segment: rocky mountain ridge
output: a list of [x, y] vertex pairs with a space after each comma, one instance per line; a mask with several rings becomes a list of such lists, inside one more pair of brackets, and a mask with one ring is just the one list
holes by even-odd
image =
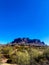
[[13, 39], [15, 40], [10, 43], [12, 45], [18, 44], [19, 45], [29, 45], [40, 46], [45, 46], [45, 43], [39, 40], [40, 39], [36, 39], [24, 38], [15, 38], [17, 39]]

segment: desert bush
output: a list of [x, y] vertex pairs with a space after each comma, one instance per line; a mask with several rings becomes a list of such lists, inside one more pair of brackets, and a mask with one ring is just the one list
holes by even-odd
[[23, 49], [19, 50], [12, 55], [11, 54], [10, 61], [12, 60], [12, 63], [15, 63], [21, 65], [27, 65], [25, 64], [32, 65], [38, 65], [39, 62], [42, 58], [43, 60], [43, 53], [40, 53], [40, 51], [36, 49], [30, 48], [32, 49], [26, 50]]
[[31, 48], [29, 51], [30, 56], [33, 58], [37, 58], [39, 56], [40, 52], [36, 49]]
[[40, 51], [36, 49], [30, 48], [29, 52], [30, 58], [30, 65], [38, 65], [38, 64], [40, 60], [43, 56], [40, 52]]
[[44, 57], [49, 60], [49, 48], [45, 49], [45, 51], [43, 53]]
[[13, 48], [11, 47], [5, 47], [2, 49], [2, 53], [5, 57], [9, 58], [13, 51]]
[[10, 61], [11, 59], [13, 64], [14, 63], [21, 65], [29, 65], [30, 63], [30, 57], [27, 51], [25, 49], [24, 53], [23, 51], [18, 51], [15, 53], [16, 54], [11, 56]]

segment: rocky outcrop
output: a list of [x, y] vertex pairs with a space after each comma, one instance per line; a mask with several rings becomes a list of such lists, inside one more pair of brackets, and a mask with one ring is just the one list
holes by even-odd
[[23, 45], [21, 44], [25, 45], [29, 45], [33, 46], [31, 45], [38, 46], [45, 46], [45, 43], [39, 40], [40, 39], [35, 39], [23, 38], [15, 38], [17, 39], [13, 39], [15, 40], [10, 43], [12, 45], [16, 44]]

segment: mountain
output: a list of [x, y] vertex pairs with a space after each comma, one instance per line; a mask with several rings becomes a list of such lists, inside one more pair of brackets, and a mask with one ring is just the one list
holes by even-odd
[[40, 39], [35, 39], [23, 38], [15, 38], [17, 39], [13, 39], [15, 40], [11, 42], [10, 45], [16, 45], [14, 44], [21, 45], [25, 45], [36, 46], [45, 46], [45, 43], [39, 40]]

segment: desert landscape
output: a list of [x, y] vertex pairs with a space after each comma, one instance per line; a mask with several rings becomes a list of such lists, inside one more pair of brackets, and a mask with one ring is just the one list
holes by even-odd
[[15, 40], [5, 45], [0, 45], [0, 65], [49, 65], [49, 46], [48, 46], [43, 42], [38, 39], [34, 39], [24, 38], [16, 38], [18, 39], [13, 39]]
[[49, 65], [49, 0], [0, 0], [0, 65]]

